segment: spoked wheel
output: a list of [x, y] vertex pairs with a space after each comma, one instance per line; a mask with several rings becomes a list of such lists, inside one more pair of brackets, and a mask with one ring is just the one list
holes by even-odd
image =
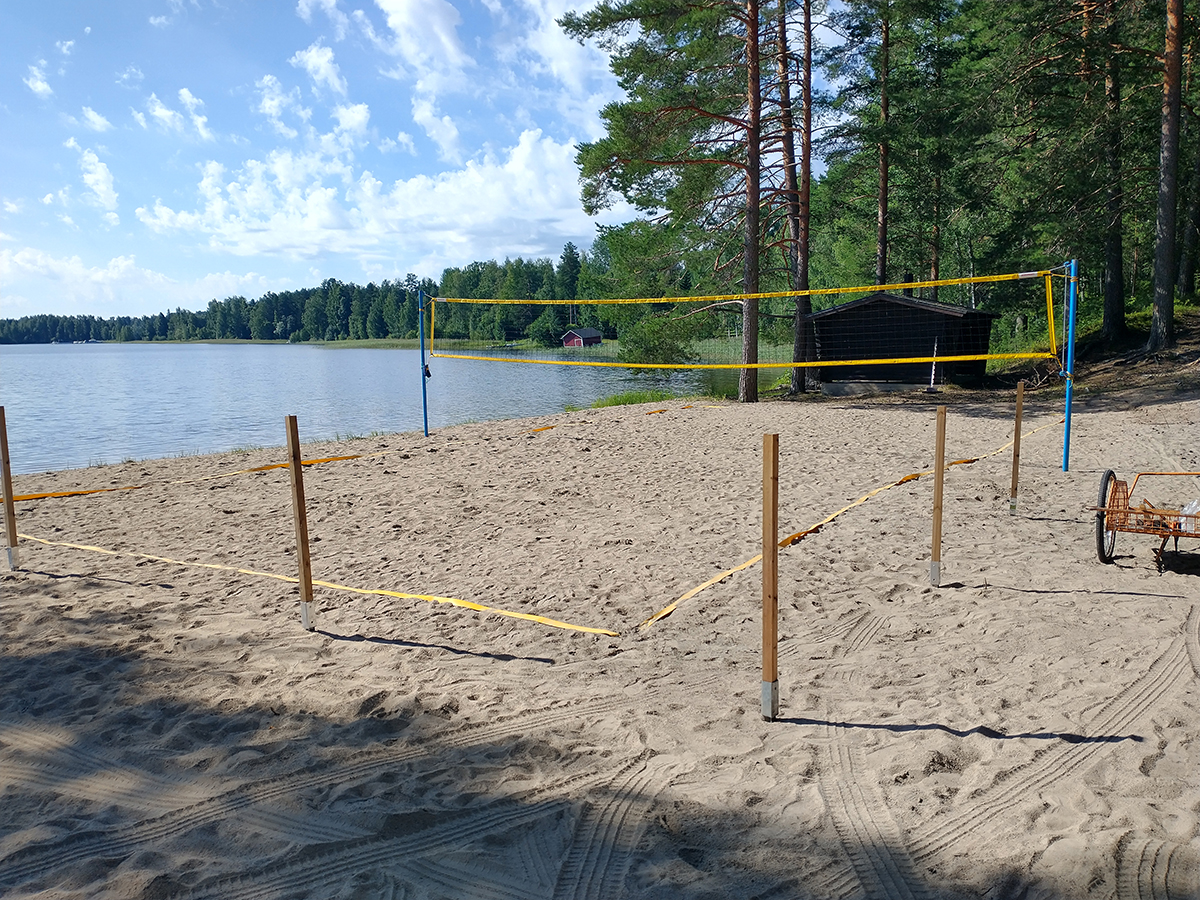
[[[1117, 533], [1115, 529], [1109, 530], [1106, 513], [1099, 510], [1096, 514], [1096, 543], [1098, 558], [1104, 564], [1112, 564]], [[1097, 504], [1100, 507], [1110, 507], [1112, 498], [1114, 484], [1116, 480], [1114, 472], [1106, 469], [1101, 478]]]

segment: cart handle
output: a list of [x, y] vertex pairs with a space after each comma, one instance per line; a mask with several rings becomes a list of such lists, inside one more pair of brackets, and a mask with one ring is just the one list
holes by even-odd
[[1200, 472], [1153, 471], [1138, 472], [1129, 486], [1128, 491], [1131, 496], [1138, 481], [1143, 475], [1150, 476], [1191, 476], [1200, 477]]

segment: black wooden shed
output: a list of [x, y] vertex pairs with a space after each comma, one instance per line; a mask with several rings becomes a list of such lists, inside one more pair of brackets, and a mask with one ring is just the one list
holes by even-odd
[[[987, 354], [991, 327], [998, 314], [917, 298], [886, 293], [882, 291], [808, 315], [814, 329], [818, 361], [876, 360]], [[932, 363], [822, 365], [820, 378], [825, 382], [896, 382], [918, 384], [930, 382]], [[986, 360], [937, 363], [936, 379], [965, 383], [979, 383], [985, 374]]]

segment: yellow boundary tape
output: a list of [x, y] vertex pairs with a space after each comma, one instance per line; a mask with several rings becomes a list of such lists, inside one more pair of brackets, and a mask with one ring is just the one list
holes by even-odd
[[[176, 486], [201, 483], [204, 481], [287, 468], [289, 463], [284, 462], [212, 474], [192, 479], [186, 479], [163, 482], [150, 482], [145, 484], [95, 489], [84, 489], [17, 495], [13, 498], [14, 502], [54, 498], [63, 498], [89, 495], [102, 493], [138, 490], [160, 485]], [[302, 460], [301, 466], [309, 466], [338, 461], [376, 458], [402, 451], [403, 447], [367, 454], [346, 455]], [[528, 433], [536, 433], [560, 427], [560, 425], [549, 425], [531, 429]], [[697, 408], [694, 405], [679, 407], [685, 409]], [[704, 406], [701, 408], [724, 408], [719, 406]], [[564, 423], [568, 424], [585, 424], [583, 423]]]
[[[421, 600], [430, 603], [446, 604], [479, 612], [525, 620], [561, 629], [619, 637], [619, 633], [609, 630], [573, 624], [533, 614], [516, 612], [488, 606], [457, 598], [375, 589], [357, 588], [314, 579], [313, 585], [334, 590], [364, 595], [373, 595], [404, 599]], [[290, 583], [299, 583], [299, 578], [221, 564], [185, 561], [149, 554], [130, 551], [119, 551], [88, 545], [47, 540], [21, 533], [18, 538], [46, 545], [99, 553], [108, 555], [129, 557], [188, 567], [234, 572], [245, 575], [272, 579]]]
[[[779, 541], [779, 548], [786, 548], [803, 540], [806, 536], [815, 533], [844, 513], [863, 504], [873, 497], [894, 487], [933, 473], [933, 468], [910, 474], [875, 489], [808, 528], [790, 535]], [[692, 598], [708, 588], [743, 570], [763, 560], [761, 553], [743, 563], [719, 574], [685, 593], [670, 604], [639, 624], [638, 628], [644, 631], [662, 619], [672, 614], [680, 604]], [[970, 464], [1000, 454], [1012, 446], [1011, 440], [995, 450], [977, 457], [957, 460], [947, 463], [946, 467]], [[1060, 420], [1033, 429], [1022, 436], [1027, 437], [1047, 428], [1062, 424]]]
[[[290, 464], [285, 462], [265, 465], [251, 468], [212, 474], [192, 479], [187, 479], [164, 482], [151, 482], [147, 484], [98, 489], [86, 489], [19, 495], [13, 497], [14, 502], [40, 499], [79, 496], [101, 493], [144, 489], [158, 484], [175, 486], [180, 485], [197, 484], [204, 481], [255, 473], [276, 469], [286, 469]], [[310, 466], [329, 462], [370, 458], [386, 455], [395, 451], [390, 450], [370, 454], [338, 456], [305, 460], [301, 462], [301, 466]]]

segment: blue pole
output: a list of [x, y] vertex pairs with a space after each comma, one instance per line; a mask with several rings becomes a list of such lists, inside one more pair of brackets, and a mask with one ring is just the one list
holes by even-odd
[[1075, 360], [1075, 346], [1078, 270], [1078, 261], [1074, 259], [1067, 263], [1068, 275], [1068, 312], [1065, 375], [1066, 379], [1063, 454], [1062, 470], [1066, 472], [1069, 468], [1070, 438]]
[[425, 331], [424, 327], [425, 309], [425, 296], [423, 290], [418, 290], [418, 308], [421, 378], [424, 436], [429, 437], [427, 395], [426, 380], [431, 376], [426, 362], [425, 349]]

